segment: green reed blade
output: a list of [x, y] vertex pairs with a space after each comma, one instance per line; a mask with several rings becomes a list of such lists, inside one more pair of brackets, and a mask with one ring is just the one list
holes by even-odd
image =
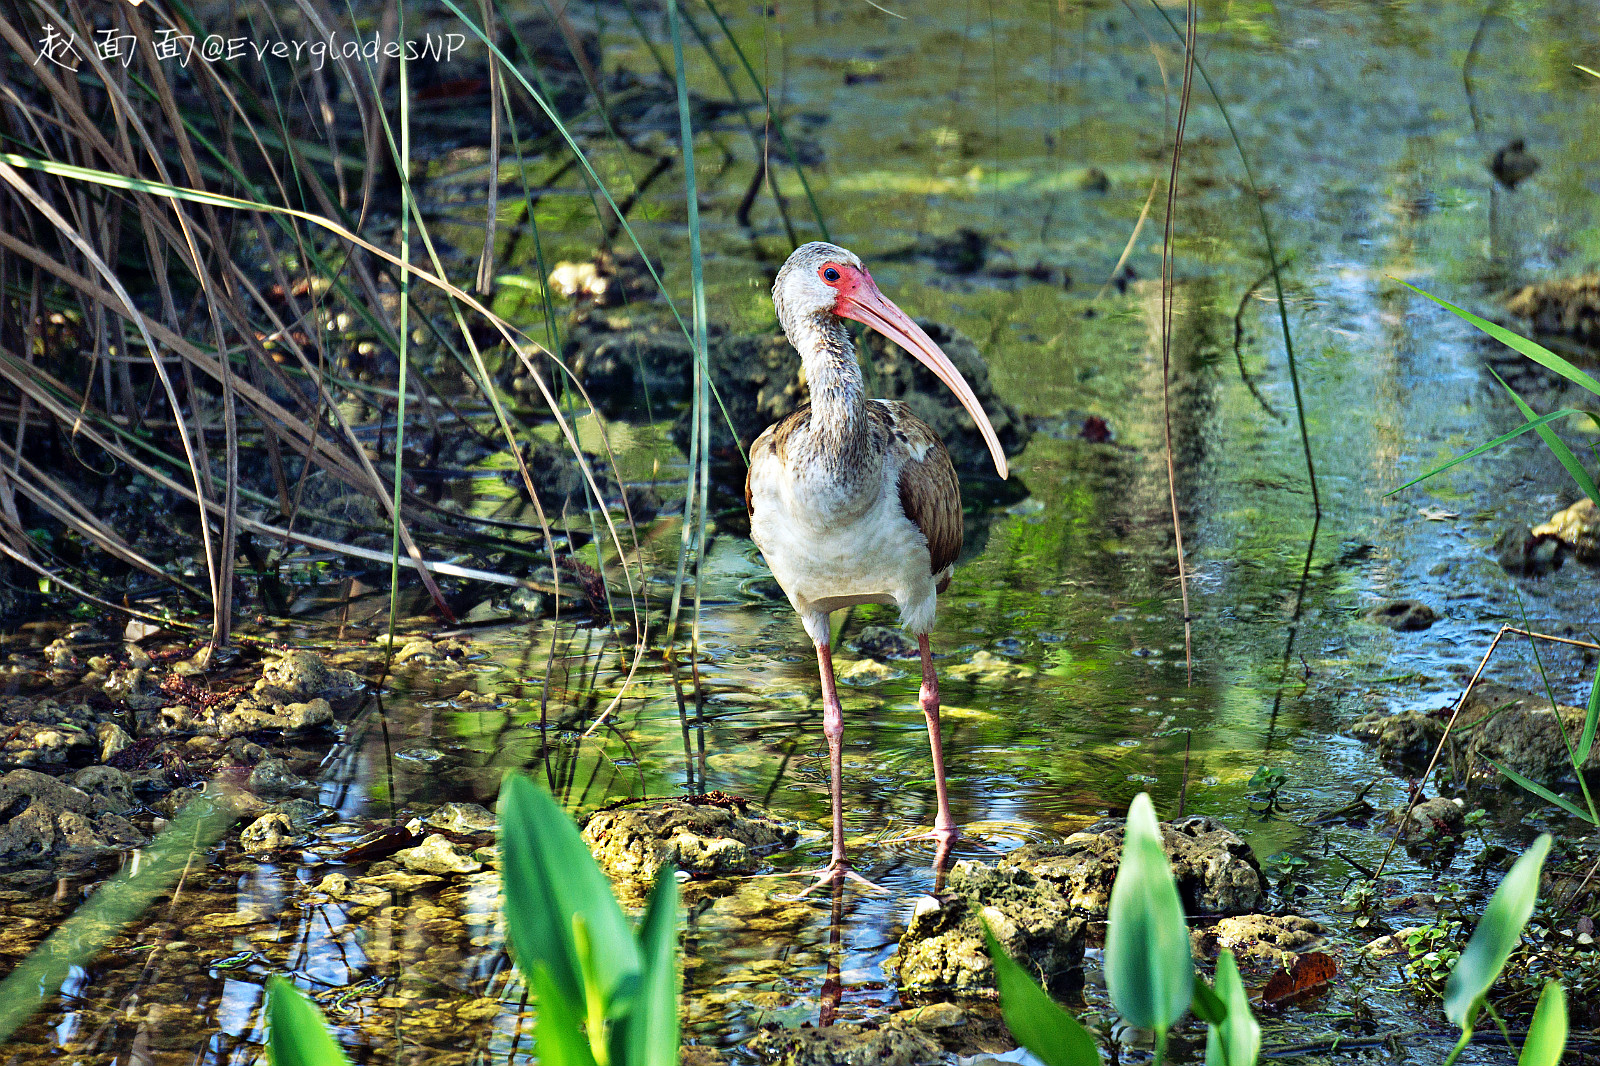
[[322, 1012], [287, 979], [274, 973], [267, 981], [268, 1057], [271, 1066], [348, 1066], [348, 1059], [330, 1032]]
[[1560, 1066], [1568, 1035], [1568, 1014], [1565, 993], [1562, 985], [1556, 981], [1550, 981], [1545, 986], [1539, 1000], [1518, 1060], [1518, 1066]]
[[1541, 835], [1512, 866], [1493, 895], [1467, 945], [1452, 970], [1444, 991], [1444, 1010], [1449, 1020], [1465, 1031], [1470, 1031], [1487, 996], [1521, 937], [1538, 895], [1542, 866], [1552, 841], [1549, 833]]
[[1049, 1066], [1099, 1066], [1102, 1058], [1093, 1037], [1076, 1018], [1059, 1006], [1004, 949], [985, 920], [980, 917], [988, 952], [994, 971], [1001, 1009], [1006, 1025], [1019, 1043]]
[[1582, 410], [1568, 408], [1536, 418], [1515, 429], [1448, 461], [1386, 493], [1385, 496], [1391, 496], [1422, 481], [1432, 477], [1454, 466], [1485, 453], [1527, 432], [1536, 430], [1552, 422], [1568, 416], [1585, 414]]
[[[1225, 1017], [1208, 1028], [1205, 1066], [1255, 1066], [1260, 1052], [1261, 1038], [1260, 1026], [1250, 1010], [1249, 994], [1242, 981], [1235, 957], [1229, 949], [1223, 949], [1219, 954], [1215, 976], [1215, 995], [1224, 1007]], [[1197, 991], [1202, 985], [1196, 980]]]
[[[1600, 490], [1593, 478], [1562, 439], [1549, 426], [1540, 426], [1535, 430], [1546, 445], [1589, 498], [1600, 504]], [[1532, 421], [1536, 415], [1519, 395], [1490, 367], [1490, 372], [1512, 397], [1524, 417]]]
[[1129, 807], [1120, 864], [1111, 892], [1104, 956], [1105, 981], [1113, 1005], [1129, 1024], [1156, 1031], [1159, 1040], [1181, 1017], [1191, 1001], [1193, 986], [1193, 962], [1184, 912], [1162, 842], [1160, 826], [1148, 794], [1140, 793]]

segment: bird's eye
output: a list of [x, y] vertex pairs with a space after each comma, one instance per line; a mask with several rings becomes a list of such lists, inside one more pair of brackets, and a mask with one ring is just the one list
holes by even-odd
[[839, 270], [830, 266], [823, 270], [823, 278], [830, 283], [839, 281], [841, 276]]

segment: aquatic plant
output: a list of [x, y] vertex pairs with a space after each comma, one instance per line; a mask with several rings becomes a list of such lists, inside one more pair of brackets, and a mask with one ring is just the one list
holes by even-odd
[[[1221, 951], [1211, 985], [1194, 972], [1186, 921], [1150, 799], [1142, 792], [1130, 806], [1121, 858], [1108, 913], [1104, 960], [1107, 989], [1113, 1006], [1129, 1024], [1154, 1032], [1156, 1066], [1164, 1059], [1168, 1031], [1190, 1007], [1207, 1026], [1206, 1066], [1254, 1066], [1261, 1053], [1260, 1028], [1250, 1009], [1248, 994], [1231, 951]], [[1494, 1012], [1487, 999], [1531, 916], [1551, 838], [1545, 833], [1514, 863], [1489, 902], [1466, 947], [1451, 966], [1444, 997], [1445, 1014], [1463, 1033], [1444, 1066], [1450, 1066], [1471, 1038], [1479, 1011]], [[1100, 1053], [1087, 1029], [1049, 997], [1004, 950], [985, 923], [985, 938], [994, 964], [1003, 1017], [1018, 1041], [1050, 1066], [1099, 1066]], [[1552, 981], [1545, 988], [1526, 1038], [1519, 1066], [1557, 1064], [1568, 1033], [1562, 985]]]

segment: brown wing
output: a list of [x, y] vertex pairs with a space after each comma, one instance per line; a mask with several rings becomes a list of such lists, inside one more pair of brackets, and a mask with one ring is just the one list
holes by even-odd
[[[927, 538], [930, 554], [931, 573], [937, 574], [953, 565], [959, 555], [963, 541], [962, 509], [959, 485], [948, 451], [936, 433], [925, 423], [913, 415], [904, 403], [890, 401], [874, 401], [888, 416], [893, 448], [901, 457], [898, 491], [903, 511]], [[938, 586], [941, 593], [948, 583], [948, 577]]]
[[794, 431], [808, 422], [810, 415], [810, 404], [805, 404], [777, 423], [770, 426], [759, 435], [750, 448], [744, 494], [748, 516], [753, 517], [752, 477], [756, 469], [774, 455], [781, 461], [785, 458], [789, 439]]

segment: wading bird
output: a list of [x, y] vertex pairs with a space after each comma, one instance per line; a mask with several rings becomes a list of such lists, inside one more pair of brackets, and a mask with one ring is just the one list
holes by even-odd
[[818, 874], [818, 884], [859, 877], [845, 855], [841, 781], [843, 720], [831, 660], [829, 616], [835, 610], [862, 603], [896, 604], [903, 625], [917, 636], [923, 673], [920, 702], [927, 721], [939, 809], [931, 835], [943, 851], [960, 835], [950, 813], [940, 737], [938, 684], [927, 636], [935, 620], [936, 596], [948, 586], [963, 539], [961, 493], [948, 452], [938, 436], [902, 402], [867, 398], [846, 318], [861, 322], [905, 348], [952, 390], [981, 432], [1002, 479], [1009, 473], [997, 435], [969, 385], [927, 333], [882, 294], [855, 254], [834, 245], [817, 241], [796, 249], [779, 272], [772, 291], [779, 320], [804, 365], [812, 402], [761, 433], [751, 448], [745, 493], [753, 537], [816, 647], [824, 702], [824, 731], [830, 754], [833, 858]]

